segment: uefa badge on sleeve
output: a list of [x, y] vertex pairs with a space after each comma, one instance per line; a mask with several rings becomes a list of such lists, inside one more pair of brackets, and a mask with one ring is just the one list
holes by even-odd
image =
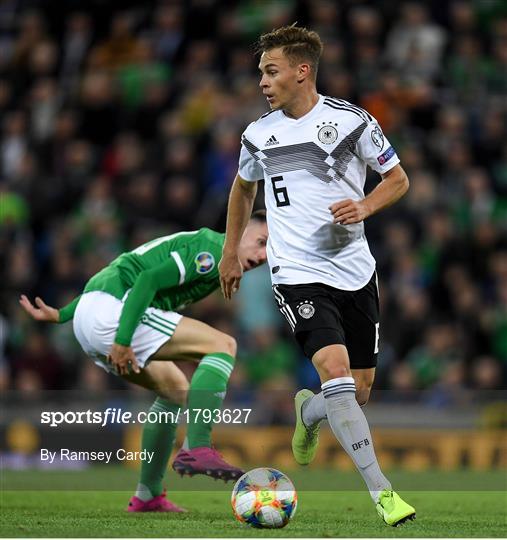
[[383, 148], [384, 142], [384, 137], [382, 131], [378, 125], [371, 131], [371, 137], [372, 141], [380, 150]]
[[297, 305], [297, 309], [299, 314], [302, 318], [307, 319], [311, 318], [314, 314], [315, 312], [315, 308], [312, 301], [304, 300], [306, 301], [301, 302]]
[[197, 273], [202, 275], [210, 272], [214, 268], [215, 264], [215, 260], [212, 254], [208, 252], [200, 252], [196, 257], [194, 261], [196, 265], [196, 269]]

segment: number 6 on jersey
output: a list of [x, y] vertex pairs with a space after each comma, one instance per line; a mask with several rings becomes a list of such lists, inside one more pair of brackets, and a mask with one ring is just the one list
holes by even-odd
[[283, 176], [276, 176], [271, 178], [272, 185], [277, 207], [281, 207], [290, 205], [290, 201], [288, 196], [287, 187], [277, 187], [276, 184], [278, 182], [283, 181]]

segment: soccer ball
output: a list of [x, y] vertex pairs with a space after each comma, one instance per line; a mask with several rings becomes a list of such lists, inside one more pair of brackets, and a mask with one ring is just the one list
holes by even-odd
[[272, 468], [256, 468], [246, 473], [237, 480], [232, 492], [231, 503], [235, 517], [242, 522], [257, 528], [279, 528], [284, 527], [295, 513], [297, 505], [297, 494], [291, 481], [284, 473]]

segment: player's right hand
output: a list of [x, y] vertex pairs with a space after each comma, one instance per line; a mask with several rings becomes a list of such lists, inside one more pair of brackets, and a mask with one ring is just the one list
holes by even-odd
[[230, 300], [233, 294], [239, 289], [243, 271], [241, 263], [237, 254], [229, 255], [224, 253], [219, 264], [220, 283], [222, 292], [224, 298]]
[[38, 320], [36, 321], [59, 323], [59, 310], [48, 305], [39, 297], [35, 297], [35, 307], [25, 295], [21, 295], [19, 302], [24, 311], [30, 315], [33, 319]]
[[108, 356], [107, 359], [115, 368], [119, 375], [128, 375], [132, 369], [136, 373], [141, 373], [132, 347], [114, 343]]

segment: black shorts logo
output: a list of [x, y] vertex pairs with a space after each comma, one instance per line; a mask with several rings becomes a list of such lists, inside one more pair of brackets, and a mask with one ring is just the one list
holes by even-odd
[[315, 313], [315, 309], [312, 301], [305, 300], [307, 301], [300, 302], [297, 306], [298, 312], [301, 317], [305, 319], [307, 319], [311, 318], [314, 314]]

